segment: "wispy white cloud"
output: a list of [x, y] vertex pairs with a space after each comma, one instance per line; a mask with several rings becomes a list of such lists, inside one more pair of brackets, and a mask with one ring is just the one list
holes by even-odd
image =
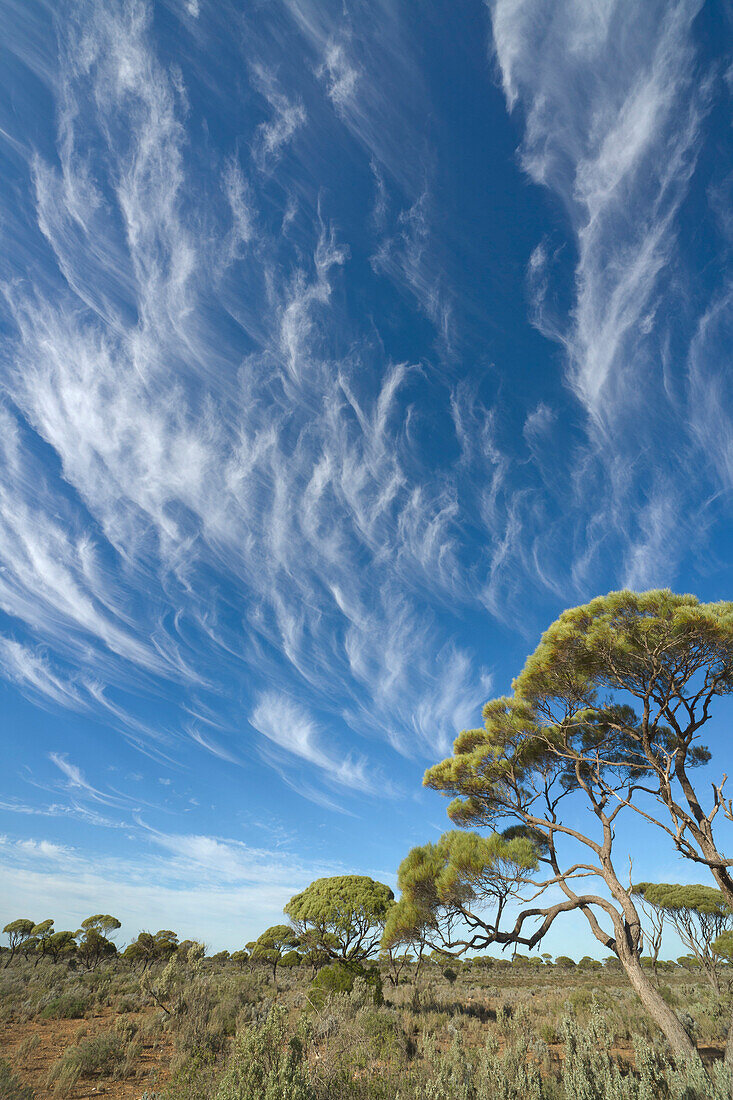
[[659, 441], [688, 431], [675, 394], [670, 392], [666, 361], [675, 323], [673, 301], [684, 285], [685, 271], [679, 266], [678, 217], [690, 189], [711, 97], [711, 76], [700, 63], [692, 31], [700, 0], [677, 0], [673, 3], [581, 5], [569, 2], [548, 6], [533, 0], [489, 0], [495, 55], [508, 107], [524, 118], [521, 164], [533, 181], [549, 189], [563, 206], [576, 254], [572, 307], [568, 312], [553, 304], [552, 286], [561, 257], [548, 240], [540, 242], [529, 259], [528, 278], [535, 324], [564, 348], [566, 376], [588, 419], [588, 444], [576, 453], [575, 499], [567, 499], [585, 525], [584, 537], [577, 539], [575, 573], [584, 573], [599, 547], [591, 494], [604, 494], [602, 527], [614, 546], [620, 546], [618, 580], [641, 586], [653, 577], [671, 579], [679, 559], [670, 536], [683, 499], [670, 490], [670, 469], [686, 464], [686, 447], [660, 448]]
[[358, 71], [348, 58], [347, 48], [344, 43], [330, 42], [326, 48], [324, 61], [316, 74], [327, 81], [327, 93], [337, 110], [345, 111], [352, 103], [356, 94], [359, 77]]
[[[24, 153], [32, 204], [18, 252], [20, 269], [35, 275], [5, 281], [5, 316], [11, 333], [1, 419], [0, 607], [13, 621], [2, 644], [10, 676], [24, 691], [95, 714], [144, 750], [176, 757], [176, 736], [225, 761], [241, 761], [233, 696], [247, 683], [245, 706], [277, 768], [298, 764], [326, 800], [335, 787], [363, 793], [376, 790], [370, 742], [350, 757], [354, 729], [410, 755], [433, 756], [474, 716], [488, 688], [489, 672], [458, 633], [465, 606], [503, 617], [530, 573], [554, 591], [561, 587], [550, 541], [559, 538], [501, 439], [501, 411], [484, 405], [471, 385], [427, 363], [390, 359], [374, 322], [350, 301], [352, 270], [375, 247], [374, 267], [404, 293], [403, 307], [427, 315], [447, 348], [453, 337], [452, 291], [445, 278], [430, 158], [420, 146], [426, 87], [398, 5], [382, 3], [373, 29], [304, 0], [288, 0], [278, 27], [307, 44], [301, 81], [258, 36], [241, 34], [248, 110], [237, 123], [236, 148], [219, 151], [192, 136], [185, 77], [157, 53], [151, 5], [140, 0], [86, 1], [62, 26], [57, 65], [44, 74], [57, 108], [54, 142]], [[608, 423], [637, 414], [633, 348], [645, 350], [663, 258], [674, 244], [674, 220], [692, 162], [705, 95], [692, 82], [688, 30], [695, 5], [676, 4], [658, 25], [635, 15], [646, 44], [616, 63], [617, 21], [499, 1], [492, 8], [497, 54], [509, 100], [525, 112], [524, 168], [564, 202], [578, 251], [573, 320], [555, 327], [567, 350], [567, 375], [599, 427], [592, 446], [608, 444]], [[302, 150], [338, 131], [378, 181], [378, 242], [350, 243]], [[647, 575], [673, 516], [661, 506], [662, 481], [652, 479], [649, 512], [619, 556], [628, 577]], [[537, 466], [558, 422], [541, 401], [517, 426]], [[549, 241], [535, 255], [536, 287], [549, 281], [555, 254]], [[152, 724], [142, 712], [151, 691], [166, 700], [167, 718]], [[618, 473], [607, 512], [621, 531], [623, 478]], [[301, 711], [278, 725], [276, 709], [297, 698]]]
[[428, 191], [424, 190], [417, 200], [407, 209], [400, 213], [395, 234], [384, 238], [371, 261], [375, 271], [386, 274], [399, 286], [415, 296], [422, 310], [433, 323], [439, 335], [446, 344], [450, 344], [451, 334], [451, 307], [447, 290], [435, 255], [431, 251], [431, 230], [429, 217], [430, 199]]
[[256, 164], [260, 170], [267, 170], [281, 153], [284, 147], [291, 141], [298, 129], [305, 125], [307, 116], [302, 103], [290, 100], [281, 90], [274, 75], [261, 65], [254, 65], [252, 72], [252, 78], [254, 85], [266, 101], [271, 113], [271, 119], [261, 124], [256, 133], [253, 148], [253, 156]]
[[304, 708], [288, 698], [268, 692], [259, 698], [249, 720], [251, 724], [263, 737], [289, 754], [306, 761], [325, 773], [328, 780], [336, 786], [350, 788], [365, 792], [373, 792], [377, 789], [374, 776], [367, 775], [367, 760], [355, 757], [353, 753], [339, 753], [326, 749], [323, 743], [323, 733]]
[[[552, 189], [565, 205], [577, 242], [576, 301], [570, 328], [564, 333], [571, 383], [590, 414], [600, 422], [612, 421], [638, 393], [640, 344], [654, 314], [654, 295], [675, 247], [675, 218], [694, 167], [700, 127], [706, 108], [706, 84], [694, 81], [694, 51], [689, 32], [700, 0], [682, 0], [673, 4], [557, 5], [550, 9], [534, 0], [496, 0], [490, 4], [496, 54], [510, 108], [521, 103], [526, 119], [521, 163], [534, 180]], [[635, 47], [624, 47], [632, 34]]]

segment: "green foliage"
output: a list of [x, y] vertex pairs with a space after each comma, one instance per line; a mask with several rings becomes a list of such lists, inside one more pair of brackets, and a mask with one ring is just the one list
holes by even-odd
[[45, 954], [49, 955], [55, 964], [62, 959], [69, 959], [76, 953], [77, 947], [74, 933], [68, 930], [62, 930], [51, 934], [45, 942]]
[[31, 931], [29, 939], [33, 941], [35, 949], [41, 956], [46, 955], [48, 950], [48, 943], [53, 934], [54, 921], [52, 917], [47, 919], [35, 925]]
[[311, 1007], [321, 1009], [330, 997], [354, 992], [358, 983], [362, 983], [363, 995], [373, 1004], [379, 1007], [383, 1002], [381, 974], [376, 966], [365, 967], [355, 962], [346, 963], [337, 961], [320, 969], [311, 984], [308, 997]]
[[640, 883], [632, 888], [632, 893], [643, 899], [647, 906], [657, 913], [659, 921], [671, 923], [683, 943], [691, 949], [715, 991], [720, 992], [720, 957], [714, 945], [718, 938], [728, 930], [733, 920], [733, 911], [720, 891], [708, 886], [698, 884], [686, 885], [662, 883]]
[[148, 996], [169, 1016], [180, 1014], [186, 1009], [187, 988], [193, 984], [199, 972], [204, 952], [204, 945], [191, 941], [184, 941], [175, 953], [171, 955], [166, 966], [157, 978], [153, 978], [150, 971], [143, 972], [140, 982], [141, 991]]
[[36, 923], [27, 918], [19, 918], [3, 926], [3, 932], [7, 935], [10, 952], [10, 956], [5, 965], [8, 966], [12, 960], [18, 948], [23, 946], [31, 937]]
[[142, 930], [135, 941], [128, 945], [124, 952], [124, 957], [135, 963], [140, 962], [144, 971], [152, 963], [161, 960], [167, 960], [178, 948], [178, 937], [176, 933], [170, 930], [160, 930], [154, 934]]
[[321, 1008], [329, 996], [352, 992], [356, 973], [353, 967], [349, 967], [339, 961], [328, 965], [320, 969], [311, 984], [309, 995], [309, 1001], [315, 1008]]
[[712, 948], [716, 955], [722, 958], [728, 963], [733, 963], [733, 930], [727, 930], [719, 935], [712, 943]]
[[474, 832], [448, 831], [436, 842], [413, 848], [400, 865], [397, 876], [401, 897], [388, 916], [382, 940], [384, 948], [429, 937], [442, 937], [445, 947], [447, 943], [442, 927], [458, 915], [472, 927], [471, 915], [476, 906], [501, 905], [513, 894], [516, 883], [537, 867], [538, 847], [535, 835], [529, 836], [524, 830], [512, 829], [510, 837], [498, 833], [482, 836]]
[[716, 695], [733, 691], [733, 603], [726, 601], [702, 604], [693, 595], [678, 595], [664, 589], [643, 592], [619, 591], [594, 599], [588, 604], [565, 611], [547, 631], [512, 687], [518, 696], [535, 702], [556, 697], [572, 699], [577, 706], [595, 706], [598, 689], [622, 689], [643, 696], [650, 687], [667, 689], [669, 698], [677, 697], [682, 686], [700, 672], [709, 670], [716, 679]]
[[92, 997], [68, 992], [54, 998], [46, 1004], [39, 1014], [41, 1019], [78, 1019], [83, 1018], [91, 1007], [92, 1003]]
[[720, 890], [705, 885], [695, 884], [642, 883], [632, 886], [632, 895], [638, 895], [655, 907], [673, 914], [685, 912], [724, 919], [730, 918], [732, 913]]
[[[700, 604], [694, 596], [678, 596], [665, 590], [642, 593], [616, 592], [564, 612], [548, 629], [513, 684], [514, 696], [491, 700], [484, 708], [485, 729], [463, 731], [454, 745], [454, 757], [427, 771], [425, 785], [461, 794], [448, 812], [457, 824], [490, 823], [500, 808], [516, 802], [516, 785], [527, 781], [535, 770], [551, 766], [562, 781], [575, 785], [578, 772], [600, 779], [605, 768], [619, 776], [641, 775], [662, 764], [677, 747], [679, 737], [662, 720], [673, 723], [675, 717], [667, 703], [683, 697], [691, 680], [698, 674], [706, 674], [713, 695], [733, 691], [733, 603]], [[658, 717], [641, 724], [628, 704], [599, 699], [601, 692], [629, 692], [641, 701], [649, 696], [662, 701]], [[709, 761], [709, 752], [694, 741], [694, 731], [684, 741], [686, 766]]]
[[110, 934], [121, 927], [120, 920], [108, 914], [96, 914], [85, 919], [82, 923], [81, 927], [75, 934], [78, 941], [77, 948], [77, 955], [88, 970], [94, 970], [103, 959], [113, 956], [117, 953], [116, 945], [108, 938]]
[[53, 1087], [56, 1094], [63, 1094], [81, 1077], [105, 1076], [120, 1079], [130, 1075], [133, 1071], [140, 1052], [139, 1043], [126, 1037], [115, 1030], [109, 1030], [81, 1040], [65, 1050], [50, 1071], [47, 1082], [48, 1086]]
[[299, 1036], [288, 1037], [286, 1009], [274, 1005], [264, 1022], [241, 1029], [237, 1034], [227, 1067], [215, 1096], [215, 1100], [316, 1100], [310, 1082], [303, 1041]]
[[386, 920], [394, 901], [394, 895], [389, 887], [366, 876], [344, 875], [315, 880], [305, 890], [291, 898], [284, 910], [302, 935], [309, 935], [309, 945], [321, 951], [330, 958], [355, 959], [367, 959], [376, 949]]
[[271, 966], [274, 980], [276, 977], [277, 968], [284, 955], [295, 947], [298, 943], [298, 937], [294, 929], [287, 925], [277, 925], [266, 929], [252, 946], [251, 957], [253, 961], [262, 961], [267, 963]]

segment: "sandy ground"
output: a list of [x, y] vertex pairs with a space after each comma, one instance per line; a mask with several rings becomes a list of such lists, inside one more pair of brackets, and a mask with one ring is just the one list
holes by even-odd
[[[0, 1055], [7, 1060], [23, 1083], [35, 1088], [37, 1100], [56, 1100], [50, 1090], [45, 1087], [45, 1080], [51, 1067], [69, 1045], [73, 1045], [82, 1035], [91, 1036], [114, 1026], [115, 1014], [111, 1011], [79, 1020], [57, 1020], [31, 1021], [22, 1025], [6, 1024], [0, 1029]], [[168, 1066], [171, 1054], [171, 1044], [167, 1037], [157, 1036], [153, 1039], [142, 1038], [143, 1047], [135, 1076], [122, 1081], [115, 1081], [105, 1078], [81, 1078], [69, 1095], [69, 1100], [82, 1100], [103, 1095], [110, 1100], [139, 1100], [144, 1091], [163, 1086], [168, 1078]], [[23, 1057], [19, 1053], [20, 1046], [35, 1034], [40, 1041], [31, 1052]], [[150, 1012], [128, 1014], [140, 1024]]]

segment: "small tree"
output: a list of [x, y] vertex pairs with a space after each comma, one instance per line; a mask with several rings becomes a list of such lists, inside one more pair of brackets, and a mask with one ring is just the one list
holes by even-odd
[[297, 946], [298, 940], [297, 934], [291, 926], [285, 925], [277, 925], [269, 928], [259, 936], [253, 947], [251, 956], [254, 961], [259, 960], [268, 964], [272, 970], [273, 983], [276, 983], [277, 968], [282, 959], [285, 952], [290, 950]]
[[290, 900], [283, 911], [289, 916], [301, 937], [308, 936], [311, 945], [321, 950], [329, 959], [359, 963], [373, 954], [379, 943], [387, 916], [394, 902], [394, 895], [389, 887], [366, 876], [346, 875], [318, 879]]
[[237, 964], [241, 970], [248, 961], [249, 961], [250, 955], [247, 950], [242, 949], [232, 953], [230, 957], [232, 962]]
[[5, 969], [10, 965], [14, 956], [17, 951], [31, 936], [35, 927], [35, 922], [26, 918], [19, 918], [9, 923], [4, 927], [3, 932], [7, 935], [10, 951], [10, 955], [5, 964]]
[[83, 964], [90, 971], [95, 970], [102, 960], [116, 954], [117, 950], [116, 946], [109, 937], [109, 933], [113, 932], [121, 927], [120, 920], [108, 914], [96, 914], [84, 920], [81, 927], [75, 934], [78, 941], [77, 953]]
[[672, 926], [685, 946], [693, 953], [712, 988], [717, 995], [721, 992], [720, 972], [722, 959], [714, 947], [714, 941], [732, 926], [733, 913], [719, 890], [703, 885], [685, 885], [661, 883], [640, 883], [633, 887], [633, 894], [642, 898], [648, 907], [656, 912], [659, 921]]
[[54, 922], [53, 918], [49, 918], [33, 926], [29, 940], [33, 942], [36, 953], [36, 963], [47, 954], [48, 941], [53, 933]]
[[170, 930], [160, 930], [154, 934], [142, 930], [135, 941], [128, 945], [123, 954], [133, 965], [139, 962], [143, 973], [152, 964], [157, 961], [167, 961], [178, 948], [178, 935]]
[[170, 956], [167, 964], [157, 977], [149, 970], [141, 975], [140, 982], [141, 991], [152, 999], [163, 1011], [167, 1016], [182, 1015], [187, 1011], [187, 997], [198, 981], [205, 952], [205, 945], [189, 940], [180, 944], [178, 950]]
[[51, 934], [46, 942], [46, 952], [51, 958], [55, 965], [60, 959], [69, 959], [76, 954], [77, 946], [74, 933], [68, 930], [62, 930]]

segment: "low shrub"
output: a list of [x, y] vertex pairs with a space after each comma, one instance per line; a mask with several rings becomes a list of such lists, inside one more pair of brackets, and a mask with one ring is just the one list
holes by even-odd
[[105, 1076], [120, 1079], [130, 1075], [133, 1071], [141, 1049], [140, 1044], [115, 1030], [109, 1030], [81, 1040], [71, 1047], [67, 1048], [51, 1069], [47, 1083], [57, 1095], [64, 1095], [80, 1077]]
[[281, 1006], [273, 1006], [264, 1021], [241, 1030], [237, 1035], [225, 1072], [215, 1096], [217, 1100], [316, 1100], [310, 1082], [303, 1040], [297, 1036], [289, 1037], [286, 1023], [287, 1011]]
[[54, 1019], [82, 1019], [91, 1007], [92, 997], [71, 993], [66, 993], [54, 998], [41, 1009], [39, 1016], [43, 1020]]

